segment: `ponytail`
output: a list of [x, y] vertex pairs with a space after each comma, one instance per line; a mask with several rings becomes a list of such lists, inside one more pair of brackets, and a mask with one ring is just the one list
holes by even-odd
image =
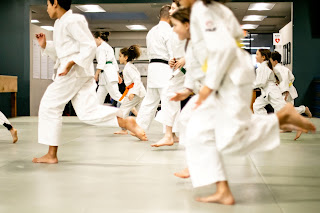
[[135, 59], [139, 58], [141, 54], [140, 47], [137, 45], [133, 45], [128, 48], [122, 48], [120, 51], [121, 55], [122, 53], [123, 55], [128, 57], [127, 62], [133, 61]]

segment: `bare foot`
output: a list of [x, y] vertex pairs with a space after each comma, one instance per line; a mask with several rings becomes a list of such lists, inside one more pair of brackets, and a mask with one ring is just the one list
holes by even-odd
[[300, 138], [300, 137], [302, 133], [302, 131], [297, 131], [296, 135], [297, 136], [293, 139], [296, 140], [299, 138]]
[[277, 113], [277, 116], [279, 120], [280, 129], [285, 130], [296, 130], [305, 132], [310, 131], [315, 132], [316, 128], [310, 121], [299, 114], [294, 108], [292, 104], [288, 103]]
[[134, 135], [136, 137], [143, 141], [148, 141], [148, 139], [144, 130], [138, 125], [133, 117], [128, 117], [126, 120], [127, 125], [126, 126], [125, 128], [132, 132]]
[[289, 131], [281, 130], [280, 133], [286, 133], [291, 132], [293, 131]]
[[179, 143], [179, 137], [174, 134], [173, 139], [174, 143]]
[[181, 171], [174, 173], [175, 176], [181, 178], [185, 178], [183, 179], [188, 178], [190, 177], [190, 174], [188, 168], [186, 168]]
[[128, 133], [128, 131], [126, 130], [119, 130], [121, 131], [114, 132], [114, 134], [125, 135], [129, 134]]
[[13, 127], [10, 131], [11, 134], [13, 139], [13, 143], [16, 143], [18, 141], [17, 130], [14, 128]]
[[233, 196], [230, 191], [228, 192], [220, 193], [216, 192], [215, 194], [205, 197], [200, 197], [196, 198], [197, 201], [207, 203], [218, 203], [226, 205], [233, 205], [235, 204], [235, 200], [234, 200]]
[[164, 136], [161, 140], [156, 143], [152, 144], [151, 143], [151, 147], [155, 147], [168, 146], [172, 146], [174, 143], [174, 141], [172, 137], [170, 137]]
[[52, 157], [51, 155], [47, 154], [39, 158], [33, 158], [32, 162], [35, 163], [41, 163], [54, 164], [58, 163], [58, 158], [56, 157]]
[[308, 107], [305, 107], [305, 114], [310, 118], [312, 118], [312, 114]]

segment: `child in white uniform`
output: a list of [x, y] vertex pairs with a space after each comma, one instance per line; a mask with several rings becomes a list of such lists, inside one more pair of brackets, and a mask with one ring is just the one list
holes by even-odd
[[[270, 63], [271, 61], [273, 68], [273, 69], [280, 73], [282, 78], [282, 81], [281, 81], [279, 86], [282, 93], [282, 95], [285, 101], [293, 104], [294, 106], [294, 101], [298, 96], [296, 89], [293, 85], [295, 78], [291, 71], [286, 67], [281, 64], [281, 54], [275, 51], [271, 53]], [[303, 114], [304, 112], [309, 118], [313, 117], [308, 107], [302, 105], [298, 107], [296, 107], [296, 108], [299, 114]]]
[[[279, 133], [279, 127], [284, 128], [302, 129], [306, 131], [315, 131], [315, 126], [296, 112], [290, 103], [276, 114], [264, 116], [260, 115], [252, 115], [250, 108], [252, 89], [252, 84], [254, 80], [254, 72], [250, 56], [243, 50], [237, 46], [236, 40], [240, 39], [243, 35], [241, 28], [233, 14], [228, 8], [216, 1], [210, 0], [197, 1], [193, 0], [181, 0], [181, 4], [186, 7], [192, 7], [190, 27], [193, 55], [206, 73], [205, 85], [201, 89], [192, 114], [187, 126], [186, 143], [187, 161], [192, 182], [195, 187], [216, 183], [217, 188], [215, 193], [207, 197], [197, 198], [201, 202], [215, 202], [230, 205], [235, 202], [227, 182], [220, 156], [220, 152], [246, 154], [253, 152], [271, 150], [278, 146], [280, 142]], [[199, 53], [207, 57], [199, 56]]]
[[126, 128], [134, 132], [136, 136], [142, 140], [147, 140], [145, 133], [136, 123], [134, 118], [130, 118], [124, 119], [117, 117], [118, 109], [113, 107], [103, 106], [98, 103], [97, 95], [95, 91], [96, 85], [93, 76], [93, 61], [96, 49], [96, 45], [93, 37], [88, 27], [87, 22], [83, 16], [79, 14], [73, 14], [70, 8], [71, 4], [71, 0], [47, 0], [47, 11], [51, 19], [56, 19], [54, 26], [53, 42], [47, 41], [45, 35], [41, 33], [36, 35], [39, 45], [43, 48], [43, 53], [49, 55], [56, 63], [57, 73], [53, 83], [49, 85], [40, 103], [39, 116], [38, 143], [49, 145], [48, 153], [42, 157], [33, 159], [33, 163], [58, 163], [57, 152], [58, 146], [62, 144], [61, 138], [62, 122], [62, 113], [66, 104], [71, 100], [78, 117], [82, 121], [89, 124], [114, 127], [118, 126]]
[[17, 131], [12, 125], [3, 113], [0, 110], [0, 125], [2, 125], [8, 129], [8, 132], [9, 130], [12, 136], [13, 142], [14, 143], [16, 143], [18, 140]]
[[266, 49], [259, 49], [256, 53], [256, 59], [258, 63], [261, 63], [259, 67], [257, 68], [256, 73], [256, 79], [254, 83], [254, 88], [261, 88], [261, 95], [255, 101], [253, 105], [253, 109], [255, 114], [268, 114], [264, 107], [269, 104], [273, 107], [275, 112], [277, 112], [287, 104], [282, 97], [282, 94], [279, 86], [277, 85], [281, 82], [278, 82], [276, 77], [280, 76], [280, 73], [276, 76], [271, 63], [269, 60], [271, 56], [271, 52]]
[[[133, 45], [128, 48], [124, 48], [120, 50], [119, 57], [120, 64], [125, 64], [123, 72], [123, 79], [126, 86], [126, 90], [120, 100], [124, 99], [120, 107], [121, 116], [120, 117], [124, 118], [128, 117], [130, 112], [134, 107], [138, 111], [142, 101], [146, 93], [146, 91], [141, 81], [141, 77], [140, 73], [134, 65], [133, 62], [136, 59], [140, 57], [140, 49], [138, 45]], [[125, 134], [126, 130], [122, 129], [121, 133], [117, 132], [116, 134]]]
[[122, 80], [118, 74], [119, 68], [115, 57], [113, 48], [107, 43], [108, 39], [107, 34], [99, 32], [95, 32], [94, 35], [97, 46], [96, 56], [97, 64], [95, 78], [97, 82], [99, 79], [99, 87], [97, 93], [99, 104], [103, 104], [108, 93], [110, 93], [111, 98], [118, 102], [121, 97], [121, 94], [119, 90], [118, 83], [121, 84]]

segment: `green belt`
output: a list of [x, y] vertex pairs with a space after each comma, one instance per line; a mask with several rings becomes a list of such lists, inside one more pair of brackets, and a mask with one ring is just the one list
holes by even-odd
[[113, 62], [111, 61], [107, 61], [106, 64], [113, 64]]
[[180, 70], [183, 74], [186, 74], [186, 70], [182, 67]]

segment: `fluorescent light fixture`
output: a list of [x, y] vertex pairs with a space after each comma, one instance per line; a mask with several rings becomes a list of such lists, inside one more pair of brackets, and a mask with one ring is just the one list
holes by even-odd
[[244, 47], [247, 49], [257, 49], [255, 50], [262, 49], [272, 49], [269, 47]]
[[249, 10], [258, 10], [256, 11], [271, 10], [275, 5], [275, 3], [254, 3], [250, 4], [248, 11]]
[[126, 25], [127, 28], [131, 30], [138, 30], [136, 31], [141, 30], [147, 30], [147, 28], [143, 25]]
[[31, 20], [31, 23], [41, 23], [37, 20]]
[[98, 5], [78, 5], [80, 6], [75, 6], [79, 9], [84, 12], [106, 12], [105, 10]]
[[54, 27], [50, 26], [41, 26], [41, 28], [42, 28], [49, 31], [53, 31]]
[[245, 45], [249, 45], [251, 44], [247, 42], [243, 42], [240, 44]]
[[251, 39], [251, 41], [255, 39], [253, 38], [243, 38], [240, 40], [245, 41], [250, 41]]
[[262, 21], [268, 16], [256, 15], [247, 15], [246, 17], [245, 15], [242, 21]]
[[243, 29], [255, 29], [260, 25], [249, 24], [245, 24], [240, 27]]

